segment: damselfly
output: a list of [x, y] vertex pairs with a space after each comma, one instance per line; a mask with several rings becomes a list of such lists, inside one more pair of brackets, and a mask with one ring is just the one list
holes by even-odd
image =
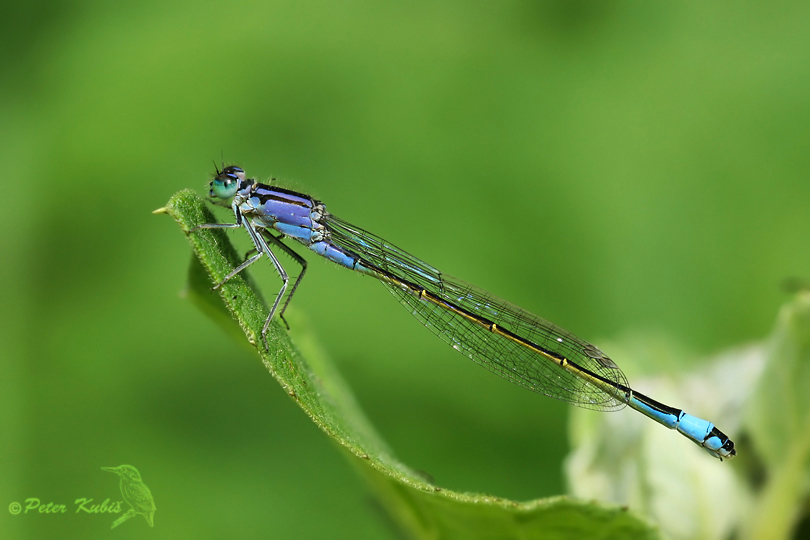
[[[452, 347], [487, 369], [520, 386], [581, 407], [603, 411], [616, 411], [627, 405], [671, 429], [675, 429], [717, 458], [733, 458], [736, 454], [733, 442], [711, 423], [660, 403], [630, 388], [621, 369], [600, 349], [547, 321], [468, 283], [447, 275], [377, 236], [350, 224], [327, 212], [323, 203], [303, 194], [248, 179], [241, 167], [229, 166], [217, 172], [210, 185], [210, 196], [222, 204], [229, 204], [235, 216], [234, 224], [203, 224], [196, 228], [243, 228], [248, 232], [256, 252], [226, 276], [215, 288], [219, 287], [262, 257], [269, 257], [283, 282], [262, 329], [262, 342], [267, 349], [266, 333], [277, 310], [282, 317], [306, 270], [306, 261], [282, 241], [288, 237], [337, 264], [380, 280], [416, 318]], [[284, 251], [300, 264], [302, 269], [280, 311], [279, 305], [288, 289], [290, 278], [271, 248], [271, 244]]]

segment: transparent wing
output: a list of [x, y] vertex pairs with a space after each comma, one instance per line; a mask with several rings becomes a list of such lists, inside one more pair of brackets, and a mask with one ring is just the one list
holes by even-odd
[[[514, 334], [546, 350], [557, 354], [617, 385], [628, 386], [625, 376], [616, 364], [596, 347], [551, 323], [464, 281], [451, 277], [382, 239], [327, 213], [322, 222], [331, 233], [331, 243], [357, 255], [368, 265], [381, 269], [402, 281], [417, 285], [448, 303], [461, 308]], [[453, 310], [413, 293], [411, 289], [383, 280], [384, 284], [414, 316], [443, 340], [478, 364], [508, 380], [527, 389], [586, 408], [604, 411], [618, 410], [625, 406], [624, 402], [588, 380], [562, 368], [555, 362], [523, 344], [491, 331]]]

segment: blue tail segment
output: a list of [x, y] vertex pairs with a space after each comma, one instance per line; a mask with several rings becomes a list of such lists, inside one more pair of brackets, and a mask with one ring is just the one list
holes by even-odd
[[631, 391], [627, 402], [629, 406], [668, 428], [676, 430], [703, 448], [714, 457], [730, 459], [736, 455], [733, 442], [710, 422], [688, 414], [678, 409], [671, 408], [635, 391]]

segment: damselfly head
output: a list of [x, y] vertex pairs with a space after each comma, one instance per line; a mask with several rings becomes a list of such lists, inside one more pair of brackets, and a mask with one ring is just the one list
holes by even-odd
[[221, 171], [217, 171], [217, 175], [213, 178], [210, 184], [209, 197], [226, 200], [232, 198], [246, 179], [244, 170], [237, 166], [226, 166]]

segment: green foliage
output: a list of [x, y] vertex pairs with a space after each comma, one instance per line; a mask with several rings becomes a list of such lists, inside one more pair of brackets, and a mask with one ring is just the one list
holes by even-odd
[[774, 330], [767, 344], [763, 374], [748, 404], [746, 426], [751, 435], [752, 445], [765, 471], [766, 480], [757, 497], [758, 512], [751, 512], [742, 537], [746, 539], [779, 539], [788, 538], [803, 508], [803, 502], [808, 492], [807, 479], [810, 472], [810, 361], [810, 293], [802, 292], [781, 310]]
[[[734, 348], [706, 362], [700, 370], [689, 374], [680, 369], [676, 374], [634, 381], [634, 385], [665, 401], [712, 421], [735, 441], [738, 457], [721, 464], [709, 458], [696, 446], [672, 439], [672, 434], [637, 415], [589, 415], [586, 411], [574, 410], [572, 417], [573, 452], [567, 461], [566, 468], [573, 495], [628, 505], [660, 526], [663, 533], [673, 539], [725, 539], [735, 532], [741, 540], [784, 540], [792, 537], [800, 519], [805, 518], [810, 468], [810, 329], [810, 293], [804, 291], [782, 307], [771, 335], [762, 342]], [[648, 337], [611, 346], [627, 366], [661, 364], [675, 366], [683, 355], [673, 343], [657, 343]]]
[[[256, 349], [267, 369], [296, 403], [308, 414], [312, 421], [344, 449], [348, 457], [373, 488], [379, 500], [394, 521], [410, 536], [416, 538], [532, 538], [555, 539], [582, 538], [658, 538], [656, 529], [623, 508], [559, 497], [525, 502], [516, 502], [488, 495], [456, 492], [443, 489], [433, 484], [423, 475], [400, 462], [377, 434], [358, 406], [351, 392], [312, 335], [305, 331], [296, 348], [276, 319], [268, 332], [268, 351], [259, 345]], [[188, 291], [191, 298], [232, 334], [235, 320], [251, 344], [260, 343], [260, 332], [267, 314], [267, 306], [252, 286], [245, 272], [224, 284], [217, 295], [211, 291], [211, 283], [217, 283], [241, 261], [222, 229], [205, 229], [187, 234], [199, 264], [192, 261]], [[214, 217], [194, 192], [186, 189], [176, 194], [160, 212], [169, 213], [187, 233], [198, 224], [214, 222]], [[234, 319], [223, 317], [226, 309]], [[202, 267], [210, 279], [203, 279]]]
[[[764, 338], [785, 295], [778, 286], [786, 276], [809, 277], [810, 130], [809, 2], [690, 3], [541, 0], [406, 2], [304, 0], [255, 2], [96, 2], [5, 2], [0, 78], [0, 153], [8, 176], [0, 206], [0, 280], [0, 494], [8, 504], [17, 497], [115, 497], [119, 488], [99, 467], [129, 462], [143, 473], [159, 507], [153, 532], [163, 538], [329, 538], [335, 540], [390, 538], [384, 521], [367, 503], [367, 488], [323, 434], [270, 379], [218, 294], [189, 286], [186, 296], [227, 321], [239, 345], [179, 296], [189, 264], [189, 246], [170, 220], [148, 215], [181, 188], [207, 192], [214, 159], [237, 163], [257, 177], [322, 199], [340, 216], [383, 236], [441, 269], [484, 288], [593, 342], [617, 361], [636, 385], [642, 372], [672, 379], [693, 372], [709, 352]], [[521, 501], [565, 492], [562, 462], [573, 447], [565, 437], [568, 419], [583, 412], [501, 381], [441, 344], [371, 280], [310, 256], [310, 270], [292, 308], [304, 312], [376, 427], [403, 460], [459, 491], [482, 491]], [[678, 461], [659, 482], [644, 485], [643, 498], [617, 502], [606, 494], [620, 483], [594, 487], [588, 498], [624, 505], [660, 524], [645, 508], [673, 486], [702, 513], [696, 520], [662, 503], [659, 515], [690, 523], [717, 522], [726, 497], [698, 500], [692, 488], [719, 473], [745, 471], [752, 454], [742, 426], [706, 414], [739, 443], [741, 455], [722, 465], [705, 455]], [[108, 539], [109, 525], [75, 515], [53, 520], [6, 515], [0, 519], [0, 538]], [[665, 334], [670, 343], [635, 363], [623, 352], [627, 334]], [[692, 445], [654, 424], [665, 445], [645, 447], [651, 459]], [[739, 385], [740, 371], [732, 371], [720, 385], [694, 387], [710, 403]], [[690, 391], [652, 396], [697, 415]], [[267, 296], [276, 285], [266, 264], [252, 274]], [[625, 412], [589, 416], [628, 426], [638, 414]], [[304, 323], [291, 321], [295, 343], [305, 351]], [[195, 259], [189, 272], [210, 285], [211, 278]], [[148, 526], [140, 517], [116, 529], [115, 533]]]

